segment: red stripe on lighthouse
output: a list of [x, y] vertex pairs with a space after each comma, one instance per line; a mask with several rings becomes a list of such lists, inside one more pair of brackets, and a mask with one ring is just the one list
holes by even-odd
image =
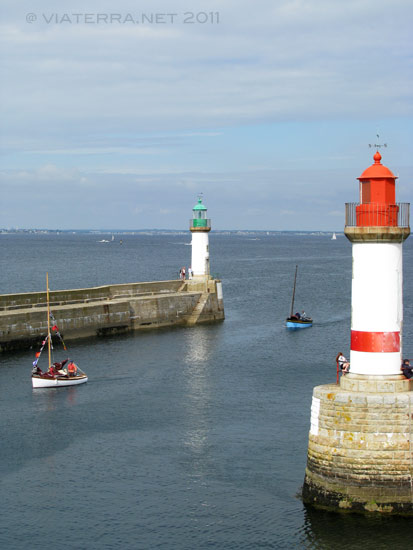
[[400, 352], [400, 332], [371, 332], [357, 331], [351, 330], [351, 351], [368, 352]]

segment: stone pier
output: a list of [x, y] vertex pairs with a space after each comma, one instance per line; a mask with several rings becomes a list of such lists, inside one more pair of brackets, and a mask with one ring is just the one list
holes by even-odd
[[[225, 318], [221, 281], [209, 278], [199, 281], [165, 281], [111, 285], [82, 289], [50, 291], [50, 307], [59, 329], [65, 340], [120, 333], [136, 330], [144, 330], [177, 325], [190, 326], [198, 323], [219, 321]], [[46, 291], [20, 294], [0, 295], [0, 351], [27, 349], [38, 345], [47, 333]]]

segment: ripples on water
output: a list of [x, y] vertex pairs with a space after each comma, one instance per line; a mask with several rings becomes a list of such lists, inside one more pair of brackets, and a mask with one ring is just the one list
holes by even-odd
[[[331, 514], [305, 508], [297, 496], [304, 478], [312, 389], [316, 385], [335, 381], [335, 354], [349, 349], [351, 264], [351, 247], [342, 236], [332, 242], [328, 237], [306, 236], [263, 237], [259, 240], [210, 234], [212, 271], [223, 278], [226, 319], [224, 323], [73, 342], [71, 352], [90, 377], [88, 385], [57, 390], [32, 390], [29, 379], [33, 352], [2, 354], [0, 373], [2, 433], [0, 450], [2, 491], [1, 548], [110, 549], [308, 549], [402, 549], [411, 547], [411, 520], [400, 518], [376, 518]], [[52, 289], [175, 278], [180, 267], [189, 263], [190, 251], [183, 236], [122, 236], [124, 245], [95, 242], [101, 238], [88, 235], [0, 236], [0, 293], [39, 290], [45, 287], [45, 271], [49, 270]], [[405, 276], [405, 313], [404, 342], [406, 354], [412, 356], [413, 250], [409, 239], [404, 246]], [[290, 307], [292, 281], [296, 262], [299, 267], [296, 305], [314, 316], [314, 328], [297, 333], [286, 331], [283, 324]]]

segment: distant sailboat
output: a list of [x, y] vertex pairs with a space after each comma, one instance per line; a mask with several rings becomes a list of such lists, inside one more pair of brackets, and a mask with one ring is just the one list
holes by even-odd
[[332, 236], [331, 240], [336, 240], [337, 236], [336, 238], [336, 233], [334, 232]]

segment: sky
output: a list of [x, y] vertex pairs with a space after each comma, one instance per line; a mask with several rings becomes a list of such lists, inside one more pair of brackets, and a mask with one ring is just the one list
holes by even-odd
[[199, 192], [202, 196], [214, 229], [342, 231], [344, 224], [344, 203], [358, 201], [358, 177], [373, 161], [374, 150], [368, 145], [381, 144], [382, 162], [398, 176], [397, 202], [411, 202], [413, 176], [412, 73], [412, 37], [413, 3], [409, 0], [207, 0], [116, 0], [46, 0], [28, 1], [2, 0], [0, 11], [1, 141], [0, 228], [101, 229], [187, 229]]

